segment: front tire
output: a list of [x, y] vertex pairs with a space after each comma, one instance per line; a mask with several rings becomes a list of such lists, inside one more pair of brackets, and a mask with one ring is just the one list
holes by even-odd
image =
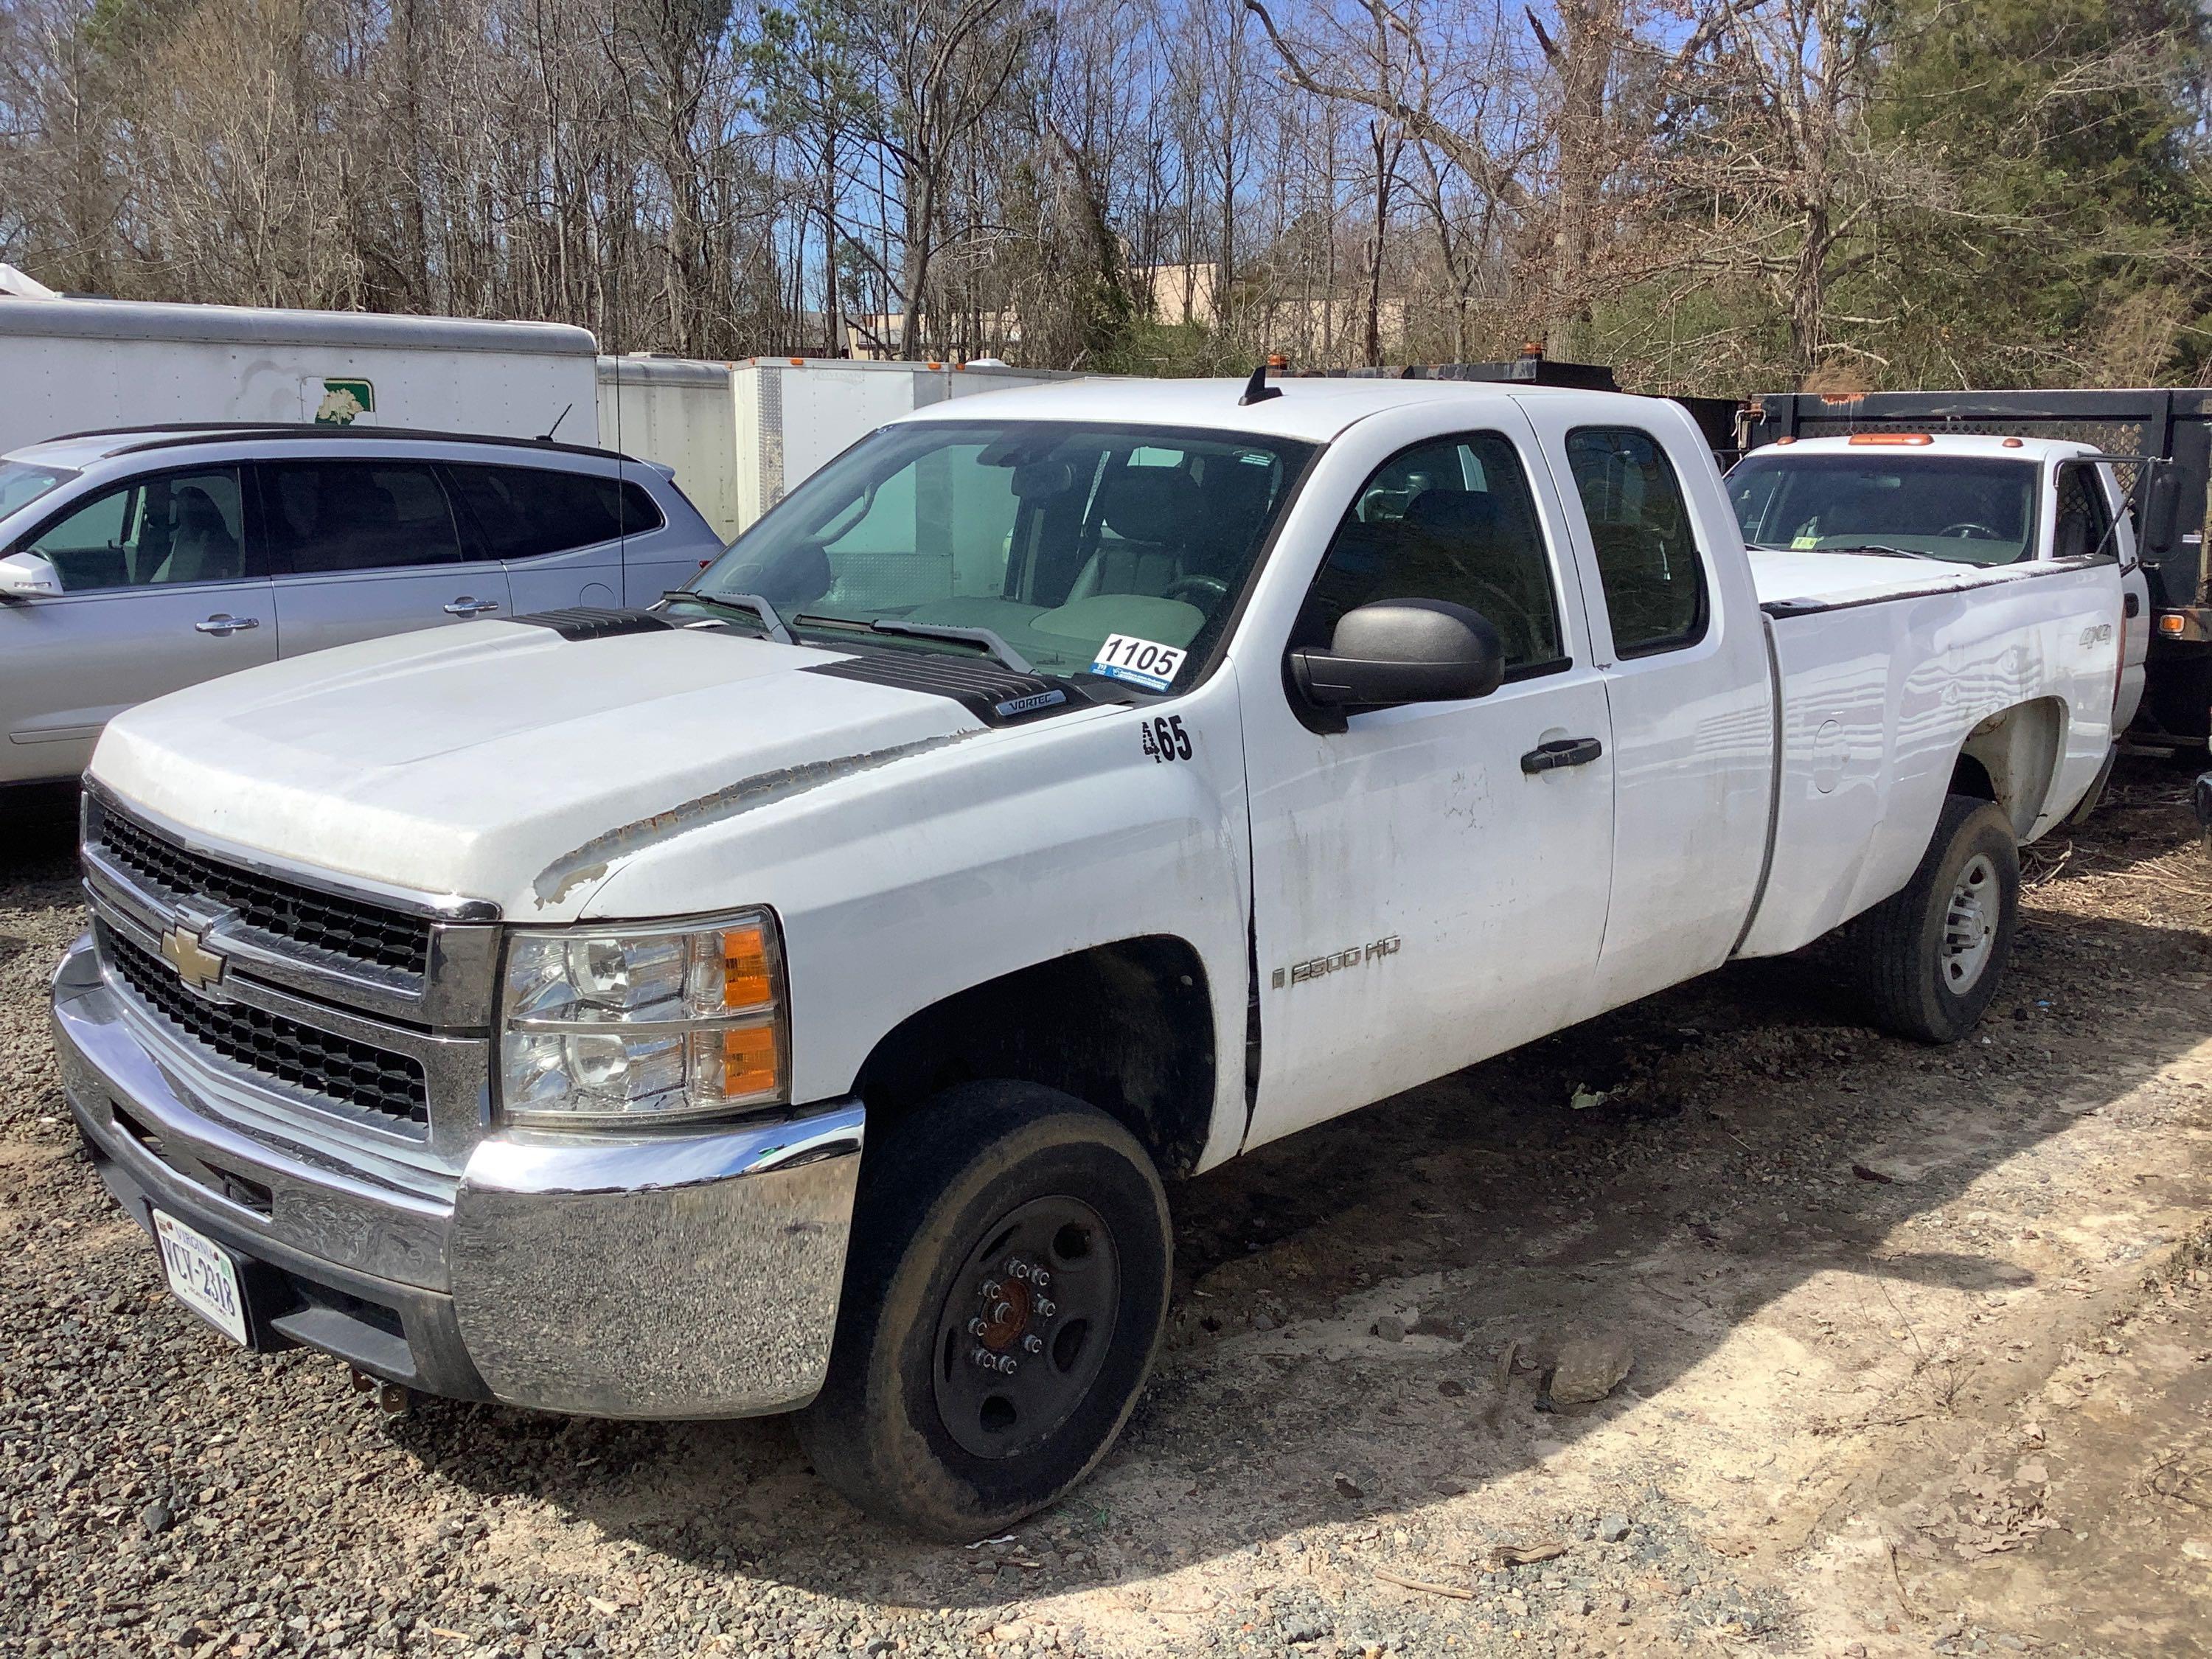
[[1936, 1045], [1956, 1042], [1973, 1029], [1996, 993], [2010, 952], [2018, 916], [2019, 858], [2009, 820], [1997, 805], [1976, 798], [1954, 794], [1947, 799], [1928, 849], [1906, 887], [1853, 922], [1850, 935], [1859, 976], [1880, 1026], [1895, 1035]]
[[1169, 1297], [1172, 1231], [1158, 1175], [1140, 1145], [1113, 1118], [1069, 1097], [1034, 1085], [987, 1082], [953, 1088], [920, 1108], [867, 1150], [837, 1333], [823, 1392], [799, 1418], [799, 1439], [820, 1474], [860, 1510], [929, 1537], [963, 1542], [989, 1534], [1054, 1501], [1087, 1474], [1111, 1445], [1131, 1413], [1162, 1336]]

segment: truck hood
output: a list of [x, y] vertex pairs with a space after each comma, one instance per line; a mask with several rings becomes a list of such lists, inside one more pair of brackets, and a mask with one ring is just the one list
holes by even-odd
[[499, 622], [390, 636], [251, 670], [135, 707], [108, 725], [88, 769], [97, 782], [178, 828], [297, 863], [421, 890], [494, 902], [516, 920], [572, 915], [627, 847], [986, 732], [959, 703], [923, 693], [802, 672], [844, 655], [709, 629], [679, 629], [573, 642], [546, 628]]
[[1759, 601], [1767, 606], [1844, 605], [1908, 595], [1953, 592], [1999, 583], [2049, 568], [2042, 564], [1982, 567], [1940, 561], [1838, 552], [1753, 548], [1747, 550]]

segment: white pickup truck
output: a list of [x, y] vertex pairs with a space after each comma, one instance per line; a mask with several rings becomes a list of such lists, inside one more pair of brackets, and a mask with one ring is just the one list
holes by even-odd
[[1103, 1455], [1132, 1408], [1161, 1333], [1170, 1284], [1166, 1176], [1180, 1176], [1722, 965], [1794, 949], [1846, 925], [1874, 1017], [1918, 1040], [1960, 1037], [1992, 996], [2015, 926], [2017, 851], [2077, 805], [2107, 756], [2123, 653], [2120, 568], [2089, 552], [1984, 570], [1815, 550], [1747, 556], [1721, 477], [1677, 405], [1611, 393], [1255, 377], [1255, 382], [1091, 382], [972, 398], [886, 426], [812, 477], [682, 595], [647, 611], [570, 611], [374, 641], [247, 672], [134, 708], [108, 726], [87, 777], [83, 860], [94, 926], [57, 972], [53, 1017], [70, 1106], [116, 1198], [156, 1236], [175, 1291], [240, 1344], [319, 1347], [387, 1385], [577, 1413], [700, 1418], [793, 1411], [820, 1472], [866, 1509], [936, 1536], [976, 1537], [1054, 1499]]

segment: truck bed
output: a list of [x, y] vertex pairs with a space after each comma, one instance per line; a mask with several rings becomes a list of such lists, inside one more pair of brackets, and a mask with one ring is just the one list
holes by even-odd
[[[1875, 556], [1753, 551], [1755, 587], [1766, 617], [1778, 702], [1778, 761], [1770, 870], [1739, 954], [1774, 955], [1799, 948], [1899, 890], [1911, 877], [1961, 755], [1969, 746], [2002, 797], [2014, 796], [2014, 832], [2025, 843], [2063, 818], [2093, 782], [2113, 737], [2110, 717], [2119, 651], [2117, 592], [2107, 567], [2081, 562], [1980, 568]], [[2011, 778], [2049, 778], [2049, 787], [2007, 791]]]

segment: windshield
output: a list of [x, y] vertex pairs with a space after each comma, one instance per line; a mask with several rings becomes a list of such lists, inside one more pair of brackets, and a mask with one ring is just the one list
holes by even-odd
[[1980, 566], [2011, 563], [2028, 556], [2033, 545], [2037, 465], [2027, 459], [1923, 455], [1908, 459], [1880, 453], [1784, 456], [1760, 451], [1741, 461], [1726, 480], [1745, 541], [1755, 547], [1840, 550], [1870, 546]]
[[32, 465], [20, 461], [0, 459], [0, 520], [6, 518], [76, 474], [71, 471]]
[[[845, 644], [842, 626], [893, 621], [915, 628], [988, 629], [1041, 671], [1109, 672], [1146, 690], [1194, 682], [1222, 635], [1313, 447], [1279, 439], [1150, 428], [1030, 422], [963, 422], [893, 425], [863, 441], [805, 481], [690, 586], [704, 594], [763, 596], [802, 640]], [[901, 634], [874, 641], [889, 647], [975, 653], [975, 645]], [[1109, 640], [1116, 640], [1112, 662], [1101, 659]]]

